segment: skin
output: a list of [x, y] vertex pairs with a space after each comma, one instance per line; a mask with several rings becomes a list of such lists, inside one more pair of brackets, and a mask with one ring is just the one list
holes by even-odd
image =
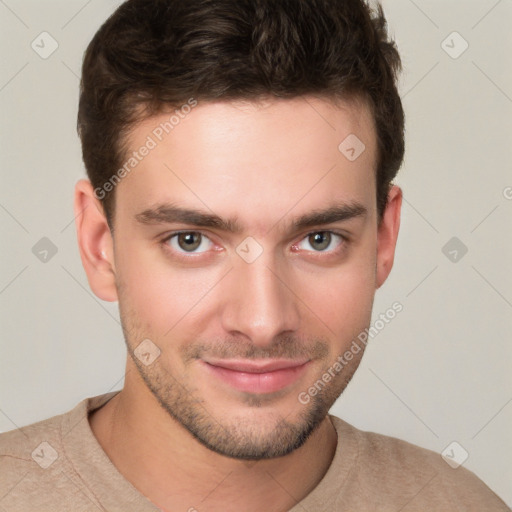
[[[358, 334], [369, 326], [374, 295], [391, 271], [399, 228], [402, 194], [399, 187], [392, 186], [382, 221], [378, 222], [375, 185], [376, 135], [373, 120], [365, 103], [354, 101], [333, 103], [327, 99], [304, 97], [286, 101], [200, 103], [117, 185], [113, 235], [90, 183], [82, 179], [76, 186], [75, 209], [81, 258], [92, 290], [102, 300], [118, 301], [128, 352], [124, 390], [88, 418], [94, 435], [117, 468], [133, 485], [163, 510], [286, 511], [312, 491], [328, 470], [338, 438], [327, 413], [357, 369], [363, 350], [305, 405], [297, 397], [317, 381]], [[268, 361], [276, 358], [305, 359], [307, 363], [297, 379], [277, 392], [241, 392], [209, 372], [205, 362], [211, 358]], [[215, 227], [199, 227], [183, 223], [139, 222], [137, 214], [167, 203], [237, 219], [243, 229], [235, 234]], [[293, 231], [290, 226], [296, 217], [333, 205], [358, 203], [367, 213], [352, 218]], [[162, 113], [135, 126], [128, 141], [133, 150], [141, 147], [156, 126], [170, 117]], [[349, 161], [337, 148], [349, 134], [356, 134], [367, 148], [355, 161]], [[249, 264], [236, 251], [248, 236], [256, 240], [263, 252]], [[146, 338], [160, 351], [158, 357], [146, 366], [133, 352]], [[187, 245], [168, 237], [179, 230], [198, 233], [196, 253], [187, 252]], [[334, 231], [347, 239], [334, 235], [323, 245], [312, 234]]]

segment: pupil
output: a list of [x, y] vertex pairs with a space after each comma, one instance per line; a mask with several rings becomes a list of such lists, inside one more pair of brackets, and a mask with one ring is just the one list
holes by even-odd
[[199, 242], [198, 241], [194, 241], [195, 233], [185, 233], [180, 235], [180, 242], [184, 242], [185, 247], [182, 247], [183, 249], [188, 250], [193, 250], [199, 246]]
[[315, 245], [316, 244], [318, 244], [322, 247], [316, 247], [320, 250], [323, 250], [328, 247], [330, 239], [330, 234], [326, 232], [320, 232], [313, 235]]

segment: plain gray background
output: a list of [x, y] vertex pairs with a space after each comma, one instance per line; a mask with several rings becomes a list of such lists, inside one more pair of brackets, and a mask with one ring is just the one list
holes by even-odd
[[[512, 164], [512, 76], [510, 68], [512, 7], [511, 0], [447, 1], [417, 0], [386, 0], [383, 4], [406, 68], [400, 84], [408, 126], [406, 160], [396, 182], [403, 187], [405, 200], [394, 271], [375, 299], [375, 319], [398, 300], [404, 308], [371, 342], [359, 371], [331, 412], [359, 427], [401, 438], [441, 453], [455, 440], [469, 455], [463, 465], [476, 473], [510, 505], [512, 501], [512, 385], [510, 372], [512, 320]], [[2, 243], [0, 283], [1, 330], [0, 383], [0, 432], [70, 410], [81, 399], [122, 387], [125, 351], [116, 304], [104, 303], [91, 294], [79, 258], [73, 222], [72, 200], [74, 183], [84, 175], [79, 142], [75, 129], [81, 56], [94, 33], [120, 2], [111, 0], [0, 0], [1, 61], [0, 98], [2, 121], [0, 130], [2, 185], [0, 192], [0, 224]], [[42, 262], [32, 250], [43, 237], [48, 238], [58, 251]], [[51, 50], [51, 40], [40, 34], [46, 30], [59, 45], [55, 52], [44, 59], [30, 46], [45, 37], [45, 51]]]

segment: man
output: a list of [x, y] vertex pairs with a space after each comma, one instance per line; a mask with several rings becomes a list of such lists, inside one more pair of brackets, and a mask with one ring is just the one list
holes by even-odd
[[439, 455], [399, 440], [358, 430], [327, 412], [358, 369], [365, 343], [353, 344], [369, 326], [374, 295], [391, 271], [400, 220], [402, 191], [392, 183], [403, 159], [403, 113], [395, 82], [401, 59], [388, 37], [382, 10], [371, 11], [361, 0], [218, 1], [128, 0], [98, 31], [86, 52], [83, 67], [78, 124], [88, 176], [76, 185], [75, 208], [79, 248], [91, 289], [102, 300], [118, 301], [128, 353], [124, 390], [84, 400], [71, 412], [0, 436], [1, 506], [4, 510], [69, 510], [172, 511], [507, 510], [507, 506], [470, 471], [450, 468]]

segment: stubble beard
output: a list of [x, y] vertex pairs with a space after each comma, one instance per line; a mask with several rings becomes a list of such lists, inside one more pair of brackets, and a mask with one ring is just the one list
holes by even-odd
[[[297, 406], [299, 410], [268, 412], [260, 424], [254, 419], [254, 415], [238, 415], [232, 418], [227, 418], [215, 413], [213, 404], [208, 404], [201, 396], [200, 391], [182, 377], [174, 374], [162, 364], [170, 358], [164, 357], [164, 350], [152, 364], [147, 366], [133, 353], [140, 341], [148, 337], [133, 311], [123, 311], [121, 297], [118, 298], [124, 335], [128, 351], [143, 381], [161, 406], [173, 420], [187, 431], [204, 446], [221, 455], [240, 460], [255, 460], [270, 459], [287, 455], [301, 447], [325, 419], [331, 407], [349, 383], [359, 364], [363, 352], [348, 365], [305, 404], [299, 402], [297, 393]], [[254, 410], [268, 406], [269, 400], [262, 396], [248, 393], [242, 395], [243, 405]], [[328, 349], [327, 344], [318, 342], [316, 346], [316, 354], [325, 354]], [[254, 355], [262, 349], [249, 349], [244, 355]], [[321, 379], [321, 374], [306, 385], [310, 386]], [[165, 345], [154, 338], [153, 342], [162, 349]], [[278, 348], [271, 355], [282, 354], [283, 350]], [[284, 347], [285, 343], [280, 343], [279, 347]]]

